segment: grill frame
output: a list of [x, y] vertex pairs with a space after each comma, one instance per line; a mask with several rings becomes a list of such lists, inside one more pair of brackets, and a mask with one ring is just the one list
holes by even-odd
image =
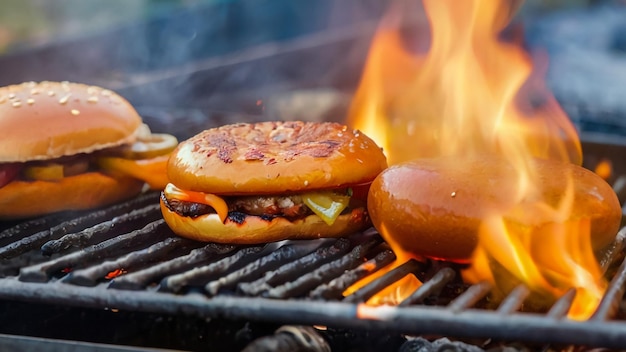
[[[623, 348], [626, 334], [626, 323], [605, 321], [579, 322], [557, 317], [552, 318], [538, 314], [526, 313], [504, 314], [493, 311], [468, 309], [456, 312], [442, 307], [413, 306], [405, 307], [367, 307], [369, 314], [380, 316], [380, 320], [358, 318], [357, 312], [365, 307], [358, 304], [339, 302], [324, 302], [298, 299], [280, 300], [252, 297], [217, 296], [210, 298], [198, 293], [179, 295], [140, 291], [108, 290], [103, 288], [67, 287], [60, 285], [43, 289], [42, 284], [21, 282], [14, 279], [2, 279], [0, 283], [0, 299], [24, 300], [80, 307], [98, 307], [102, 308], [189, 315], [207, 318], [245, 319], [283, 324], [318, 325], [337, 328], [360, 329], [412, 335], [426, 335], [433, 334], [459, 338], [488, 338], [505, 341], [519, 341], [531, 343], [577, 345], [611, 348]], [[38, 297], [33, 299], [25, 296]]]

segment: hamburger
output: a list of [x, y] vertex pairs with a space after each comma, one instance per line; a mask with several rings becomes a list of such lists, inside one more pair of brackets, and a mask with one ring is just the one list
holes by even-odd
[[0, 88], [0, 172], [0, 219], [25, 218], [58, 211], [87, 209], [110, 204], [137, 195], [147, 183], [150, 188], [161, 189], [167, 184], [166, 167], [168, 154], [178, 145], [176, 138], [166, 134], [152, 134], [133, 107], [124, 98], [109, 90], [94, 86], [65, 82], [30, 82]]
[[262, 243], [287, 239], [305, 239], [342, 236], [371, 227], [366, 205], [367, 193], [370, 183], [387, 165], [383, 152], [371, 139], [358, 131], [336, 123], [295, 122], [269, 122], [232, 124], [206, 130], [179, 144], [170, 157], [167, 169], [170, 182], [162, 192], [160, 204], [165, 221], [174, 232], [181, 236], [201, 241], [244, 244]]

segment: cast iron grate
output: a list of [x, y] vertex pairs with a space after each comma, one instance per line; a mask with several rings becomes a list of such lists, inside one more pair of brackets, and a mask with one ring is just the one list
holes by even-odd
[[[568, 321], [566, 314], [574, 296], [573, 291], [563, 296], [545, 313], [535, 313], [522, 311], [529, 290], [522, 286], [516, 289], [495, 309], [486, 309], [491, 287], [487, 283], [465, 286], [459, 278], [458, 267], [448, 263], [409, 261], [345, 298], [341, 294], [348, 286], [395, 259], [395, 255], [375, 231], [367, 231], [347, 238], [306, 241], [291, 241], [253, 246], [240, 246], [200, 243], [175, 236], [160, 217], [157, 193], [148, 193], [130, 201], [93, 212], [54, 215], [9, 226], [0, 231], [0, 273], [0, 298], [71, 306], [127, 310], [169, 314], [181, 314], [206, 318], [246, 319], [284, 324], [317, 325], [341, 328], [369, 329], [415, 335], [432, 334], [464, 338], [491, 338], [496, 340], [611, 347], [623, 347], [626, 328], [622, 299], [626, 277], [626, 262], [616, 269], [609, 289], [595, 315], [587, 322]], [[370, 307], [360, 304], [390, 283], [398, 280], [408, 274], [412, 274], [426, 282], [397, 307]]]

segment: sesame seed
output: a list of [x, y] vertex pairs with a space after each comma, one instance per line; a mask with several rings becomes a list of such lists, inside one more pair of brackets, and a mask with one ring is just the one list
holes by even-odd
[[67, 103], [68, 102], [71, 95], [72, 94], [67, 94], [66, 96], [62, 97], [59, 101], [59, 103], [63, 105]]
[[16, 108], [21, 106], [22, 105], [20, 101], [14, 101], [12, 104], [13, 107], [17, 107]]
[[98, 87], [94, 86], [90, 86], [87, 88], [87, 92], [90, 96], [91, 95], [97, 94], [98, 90]]
[[76, 109], [72, 109], [71, 112], [72, 115], [76, 116], [80, 114], [80, 111]]
[[33, 105], [35, 102], [35, 100], [31, 98], [28, 98], [30, 99], [26, 99], [28, 100], [26, 101], [28, 105]]
[[112, 95], [112, 92], [110, 90], [104, 89], [106, 90], [102, 90], [101, 94], [102, 96], [106, 96], [107, 97]]
[[54, 96], [55, 96], [56, 93], [53, 91], [49, 91], [48, 90], [47, 95], [51, 97]]
[[91, 96], [86, 100], [90, 103], [97, 103], [98, 101], [98, 97], [96, 96]]
[[27, 86], [31, 88], [36, 86], [36, 82], [32, 81], [28, 82], [27, 81], [26, 86]]
[[8, 96], [9, 99], [13, 99], [17, 96], [13, 93], [10, 93]]
[[453, 191], [451, 194], [452, 199], [453, 198], [456, 197], [456, 191]]
[[308, 186], [309, 185], [309, 181], [307, 180], [304, 181], [304, 186]]
[[36, 88], [32, 88], [34, 89], [31, 89], [31, 95], [37, 95], [41, 92]]

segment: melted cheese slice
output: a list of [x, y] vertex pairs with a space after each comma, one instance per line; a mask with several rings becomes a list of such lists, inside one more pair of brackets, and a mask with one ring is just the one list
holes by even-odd
[[212, 207], [216, 212], [223, 223], [226, 219], [228, 214], [228, 207], [224, 199], [216, 195], [207, 193], [190, 191], [183, 190], [168, 182], [163, 192], [167, 199], [175, 199], [182, 201], [204, 204]]
[[161, 156], [149, 159], [135, 160], [118, 157], [99, 157], [96, 162], [101, 169], [112, 172], [116, 172], [125, 174], [146, 182], [151, 188], [156, 190], [163, 189], [169, 182], [167, 175], [167, 162], [170, 155]]

